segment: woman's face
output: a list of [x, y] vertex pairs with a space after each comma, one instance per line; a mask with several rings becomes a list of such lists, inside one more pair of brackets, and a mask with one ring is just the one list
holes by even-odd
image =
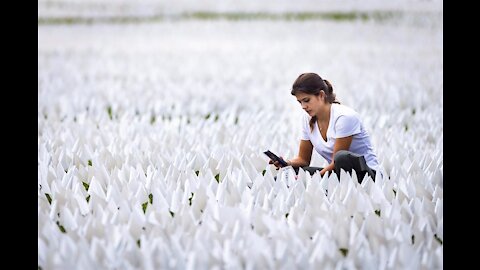
[[303, 110], [304, 110], [311, 116], [313, 116], [317, 114], [317, 113], [324, 104], [324, 102], [322, 98], [322, 91], [319, 95], [307, 94], [302, 92], [298, 92], [300, 93], [295, 94], [295, 96], [297, 100], [301, 105]]

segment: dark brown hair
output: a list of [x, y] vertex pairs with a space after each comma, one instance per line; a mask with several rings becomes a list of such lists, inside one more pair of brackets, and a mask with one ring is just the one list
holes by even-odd
[[[319, 95], [322, 89], [326, 95], [326, 101], [330, 103], [341, 103], [336, 99], [336, 95], [337, 94], [333, 93], [333, 88], [330, 82], [321, 78], [318, 74], [314, 73], [303, 73], [298, 76], [294, 83], [292, 87], [291, 94], [295, 95], [300, 92], [307, 93], [305, 94]], [[317, 120], [317, 116], [313, 116], [309, 121], [311, 132], [313, 131], [313, 126]]]

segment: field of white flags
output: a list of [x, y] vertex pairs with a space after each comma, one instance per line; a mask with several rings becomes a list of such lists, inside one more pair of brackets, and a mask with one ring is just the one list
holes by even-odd
[[[422, 6], [421, 16], [409, 16], [413, 11], [405, 10], [400, 17], [380, 20], [269, 17], [258, 12], [254, 19], [243, 17], [180, 17], [140, 22], [107, 21], [89, 22], [64, 19], [38, 22], [38, 269], [443, 269], [443, 12], [441, 8], [429, 10]], [[294, 80], [302, 72], [315, 72], [331, 82], [339, 100], [359, 112], [371, 136], [373, 145], [385, 174], [374, 182], [368, 175], [360, 185], [354, 175], [311, 176], [301, 170], [297, 178], [290, 167], [276, 171], [262, 152], [268, 149], [286, 158], [297, 154], [303, 111], [290, 90]], [[39, 1], [39, 11], [50, 8], [52, 17], [63, 7], [88, 13], [88, 9], [57, 5]], [[311, 166], [323, 166], [327, 163], [315, 152]]]

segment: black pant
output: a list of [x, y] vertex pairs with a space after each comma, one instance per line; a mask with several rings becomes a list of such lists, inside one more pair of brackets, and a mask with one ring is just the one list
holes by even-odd
[[[362, 156], [346, 150], [340, 150], [335, 154], [334, 159], [335, 169], [333, 170], [337, 175], [338, 179], [340, 179], [340, 173], [341, 169], [351, 174], [352, 170], [355, 170], [359, 183], [361, 183], [366, 173], [375, 181], [375, 177], [376, 171], [367, 166], [366, 162], [364, 157]], [[320, 167], [314, 167], [307, 166], [301, 168], [308, 172], [312, 175], [316, 172], [324, 169]], [[299, 168], [294, 168], [298, 175]], [[329, 175], [333, 172], [330, 170]]]

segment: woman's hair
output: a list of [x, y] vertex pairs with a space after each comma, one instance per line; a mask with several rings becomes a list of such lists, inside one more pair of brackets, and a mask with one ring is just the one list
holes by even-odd
[[[326, 95], [326, 101], [330, 103], [341, 103], [336, 99], [336, 95], [337, 94], [333, 93], [333, 88], [330, 82], [321, 78], [318, 74], [314, 73], [304, 73], [300, 75], [295, 81], [292, 87], [291, 94], [295, 95], [300, 92], [307, 93], [305, 94], [319, 95], [322, 89]], [[311, 132], [313, 131], [313, 126], [317, 120], [317, 116], [313, 116], [309, 121]]]

